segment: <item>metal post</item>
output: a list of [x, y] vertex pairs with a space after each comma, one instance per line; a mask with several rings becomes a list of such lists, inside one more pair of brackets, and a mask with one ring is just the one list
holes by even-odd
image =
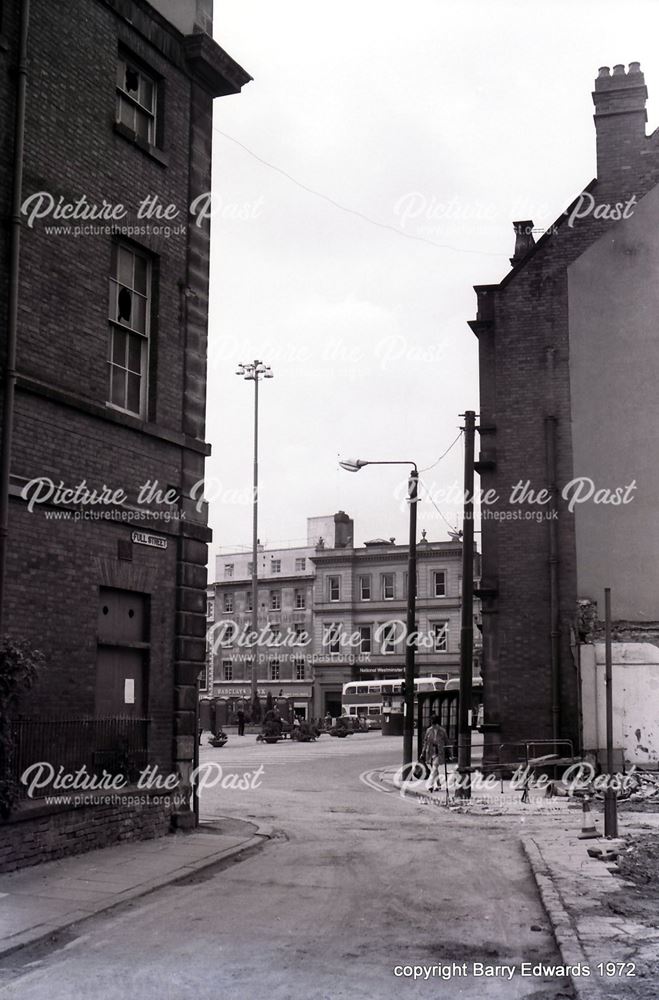
[[605, 837], [614, 839], [618, 835], [617, 812], [617, 796], [615, 791], [610, 787], [613, 773], [613, 710], [612, 687], [612, 657], [611, 634], [611, 588], [605, 588], [605, 670], [606, 702], [606, 746], [608, 783], [605, 790], [604, 813]]
[[[258, 629], [258, 564], [257, 560], [258, 552], [258, 388], [259, 384], [258, 361], [254, 362], [254, 448], [253, 471], [253, 518], [251, 587], [252, 595], [252, 642], [256, 644], [256, 636]], [[252, 704], [257, 691], [257, 671], [258, 647], [253, 644], [252, 649], [250, 691]]]
[[471, 733], [469, 720], [472, 698], [473, 642], [473, 572], [474, 550], [474, 469], [475, 411], [466, 411], [465, 416], [464, 518], [463, 522], [462, 608], [461, 625], [459, 710], [458, 721], [458, 764], [459, 786], [455, 794], [462, 798], [471, 798]]
[[[193, 756], [193, 772], [197, 777], [199, 765], [199, 750], [200, 736], [199, 732], [200, 724], [199, 677], [196, 686], [195, 717], [194, 751]], [[192, 785], [192, 809], [194, 816], [194, 823], [195, 827], [199, 826], [199, 797], [197, 783], [196, 779]]]
[[6, 623], [5, 592], [8, 532], [9, 528], [9, 497], [13, 433], [18, 331], [18, 311], [20, 276], [20, 246], [22, 222], [21, 217], [28, 65], [27, 60], [30, 7], [30, 0], [23, 0], [21, 11], [21, 21], [17, 73], [16, 115], [14, 132], [12, 213], [11, 218], [7, 327], [7, 346], [4, 376], [0, 466], [0, 635], [3, 634]]
[[407, 625], [406, 630], [405, 669], [405, 711], [403, 737], [403, 766], [411, 764], [413, 759], [414, 707], [415, 656], [416, 636], [416, 548], [418, 485], [418, 471], [416, 467], [410, 472], [408, 501], [410, 505], [408, 563]]

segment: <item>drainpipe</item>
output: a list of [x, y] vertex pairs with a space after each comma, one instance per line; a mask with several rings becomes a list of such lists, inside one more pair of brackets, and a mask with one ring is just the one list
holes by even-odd
[[5, 591], [9, 512], [9, 494], [15, 394], [20, 264], [21, 214], [27, 84], [27, 51], [30, 5], [30, 0], [22, 0], [19, 48], [18, 54], [16, 111], [14, 145], [13, 186], [11, 219], [7, 331], [7, 351], [3, 383], [3, 411], [0, 468], [0, 636], [4, 633]]
[[545, 423], [546, 474], [550, 496], [549, 509], [550, 517], [548, 522], [549, 538], [549, 556], [548, 560], [550, 595], [550, 652], [551, 674], [551, 717], [552, 739], [557, 741], [560, 730], [560, 692], [559, 607], [557, 522], [551, 514], [557, 509], [556, 461], [556, 429], [557, 421], [554, 416], [546, 416]]

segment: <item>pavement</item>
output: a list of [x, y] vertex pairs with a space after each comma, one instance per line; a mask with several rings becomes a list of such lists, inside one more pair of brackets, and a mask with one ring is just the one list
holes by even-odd
[[[615, 998], [656, 998], [659, 967], [659, 929], [653, 921], [626, 915], [625, 890], [632, 885], [610, 870], [607, 864], [588, 856], [587, 848], [624, 846], [630, 839], [650, 828], [659, 834], [659, 814], [641, 815], [620, 813], [618, 825], [621, 840], [613, 841], [603, 838], [580, 840], [573, 829], [534, 830], [522, 836], [522, 842], [564, 962], [579, 968], [588, 968], [592, 976], [571, 975], [577, 1000], [607, 1000]], [[595, 826], [602, 832], [603, 816], [595, 814]]]
[[270, 835], [269, 827], [231, 818], [218, 817], [192, 832], [180, 832], [153, 840], [124, 843], [0, 875], [0, 959], [22, 948], [53, 937], [82, 920], [165, 886], [186, 880], [201, 870], [228, 862], [233, 858], [264, 846]]
[[[569, 977], [577, 1000], [655, 1000], [659, 992], [657, 977], [659, 973], [659, 929], [657, 922], [645, 919], [626, 915], [625, 890], [633, 885], [619, 876], [615, 863], [607, 863], [589, 855], [588, 849], [623, 850], [636, 838], [650, 831], [659, 835], [659, 813], [618, 812], [618, 840], [603, 838], [603, 814], [595, 807], [590, 820], [599, 836], [581, 840], [583, 813], [565, 798], [546, 798], [543, 791], [531, 790], [528, 801], [524, 803], [519, 789], [513, 789], [508, 781], [494, 789], [473, 794], [469, 801], [459, 800], [446, 791], [446, 782], [443, 778], [443, 792], [428, 793], [421, 782], [409, 784], [402, 794], [446, 812], [482, 818], [507, 816], [517, 830], [564, 964], [570, 968]], [[384, 768], [371, 777], [389, 788], [401, 788], [394, 768]], [[455, 771], [455, 764], [448, 767], [449, 778]]]

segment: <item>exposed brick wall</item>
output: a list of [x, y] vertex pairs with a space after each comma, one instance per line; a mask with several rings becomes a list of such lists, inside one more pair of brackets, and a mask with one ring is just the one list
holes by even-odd
[[[529, 480], [534, 491], [548, 486], [545, 425], [548, 415], [556, 418], [557, 482], [559, 489], [581, 471], [573, 469], [571, 429], [567, 267], [615, 223], [591, 215], [570, 226], [560, 217], [557, 232], [545, 235], [531, 253], [497, 286], [477, 286], [479, 303], [478, 318], [471, 327], [480, 339], [480, 423], [488, 429], [480, 445], [495, 452], [496, 468], [481, 471], [481, 488], [495, 490], [501, 500], [488, 508], [501, 513], [545, 508], [509, 504], [510, 491], [517, 482]], [[483, 585], [496, 591], [483, 605], [484, 695], [486, 722], [499, 727], [486, 738], [493, 752], [499, 743], [529, 738], [546, 739], [552, 736], [551, 698], [549, 528], [547, 521], [485, 519], [482, 526]], [[634, 193], [639, 200], [659, 179], [659, 171], [651, 143], [644, 140], [645, 157], [639, 152], [639, 109], [634, 105], [631, 122], [621, 115], [598, 123], [598, 168], [602, 176], [590, 189], [597, 202], [616, 202]], [[574, 517], [560, 499], [557, 527], [558, 559], [558, 611], [560, 630], [560, 735], [579, 742], [577, 670], [571, 652], [577, 595]]]
[[[15, 429], [11, 462], [12, 483], [5, 630], [29, 639], [46, 654], [46, 668], [22, 707], [24, 714], [45, 716], [95, 714], [99, 587], [135, 591], [149, 598], [147, 715], [151, 718], [149, 756], [165, 770], [188, 772], [194, 749], [197, 675], [205, 656], [207, 513], [189, 501], [190, 486], [203, 478], [205, 457], [206, 337], [208, 302], [209, 225], [197, 227], [187, 212], [192, 199], [210, 189], [213, 94], [239, 91], [247, 76], [207, 37], [190, 58], [184, 37], [144, 0], [81, 0], [70, 4], [31, 0], [23, 200], [40, 191], [75, 204], [83, 195], [90, 204], [124, 205], [127, 212], [120, 226], [145, 226], [135, 215], [141, 201], [151, 195], [179, 210], [166, 232], [52, 234], [47, 225], [100, 225], [105, 221], [41, 219], [22, 229]], [[114, 239], [132, 240], [151, 257], [153, 274], [147, 415], [145, 420], [108, 409], [109, 280]], [[153, 511], [185, 514], [178, 520], [48, 521], [43, 506], [30, 513], [17, 495], [24, 481], [43, 476], [72, 488], [85, 479], [89, 488], [124, 489], [131, 505], [147, 480], [180, 494], [178, 507], [151, 504]], [[0, 324], [7, 320], [7, 220], [10, 212], [19, 0], [5, 0], [0, 35], [0, 210], [5, 225], [0, 235]], [[116, 126], [116, 67], [120, 49], [142, 65], [158, 83], [156, 147], [143, 149]], [[132, 543], [133, 529], [152, 532], [168, 540], [165, 549]]]
[[156, 838], [167, 834], [170, 829], [170, 806], [161, 799], [140, 804], [90, 805], [50, 812], [40, 806], [17, 814], [11, 821], [0, 824], [0, 874], [122, 842]]

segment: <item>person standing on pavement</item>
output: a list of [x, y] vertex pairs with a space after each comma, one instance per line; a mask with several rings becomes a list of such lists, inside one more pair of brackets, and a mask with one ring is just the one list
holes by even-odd
[[244, 736], [245, 728], [245, 714], [243, 710], [239, 710], [237, 713], [238, 729], [238, 736]]
[[435, 715], [431, 719], [431, 724], [426, 731], [423, 746], [423, 754], [426, 763], [430, 768], [430, 774], [428, 780], [428, 790], [432, 792], [441, 790], [440, 773], [440, 767], [444, 765], [446, 758], [446, 749], [449, 739], [446, 730], [441, 726], [439, 716]]

